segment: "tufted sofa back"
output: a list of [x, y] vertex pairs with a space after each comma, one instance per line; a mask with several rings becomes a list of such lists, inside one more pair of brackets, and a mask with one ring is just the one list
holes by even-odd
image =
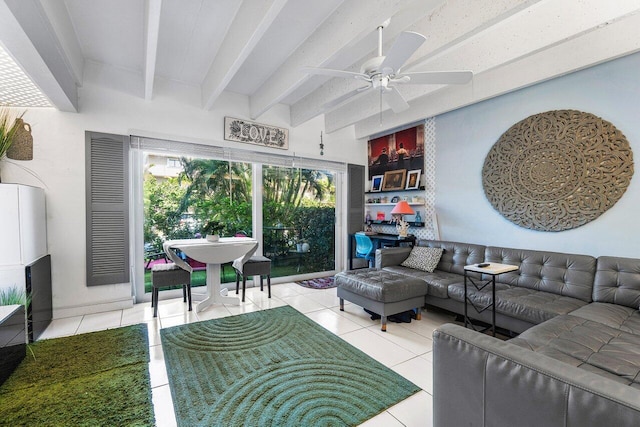
[[509, 285], [523, 287], [575, 298], [588, 302], [592, 302], [592, 294], [596, 269], [596, 259], [590, 256], [541, 251], [527, 250], [497, 247], [486, 247], [485, 262], [515, 265], [520, 266], [519, 270], [499, 275], [496, 280]]
[[443, 252], [440, 261], [436, 268], [443, 271], [460, 274], [464, 274], [464, 266], [483, 262], [485, 254], [485, 246], [473, 244], [455, 242], [431, 240], [419, 240], [417, 243], [418, 246], [422, 246], [438, 248], [442, 248]]
[[636, 309], [640, 306], [640, 260], [636, 259], [616, 257], [603, 256], [598, 258], [594, 284], [593, 299], [596, 302], [610, 303], [627, 306]]

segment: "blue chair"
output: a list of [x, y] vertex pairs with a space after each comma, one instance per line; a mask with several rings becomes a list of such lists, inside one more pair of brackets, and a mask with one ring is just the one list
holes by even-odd
[[358, 258], [365, 258], [369, 263], [369, 267], [373, 267], [375, 259], [375, 250], [373, 242], [371, 238], [365, 235], [359, 234], [355, 234], [356, 243], [355, 256]]

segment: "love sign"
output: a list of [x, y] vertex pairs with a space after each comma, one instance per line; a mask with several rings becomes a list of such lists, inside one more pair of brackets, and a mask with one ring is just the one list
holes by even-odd
[[241, 142], [281, 149], [289, 149], [288, 138], [288, 129], [268, 125], [230, 117], [225, 117], [225, 129], [224, 138], [225, 140]]

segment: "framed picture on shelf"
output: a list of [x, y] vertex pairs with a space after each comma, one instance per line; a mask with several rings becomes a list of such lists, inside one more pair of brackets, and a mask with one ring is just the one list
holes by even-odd
[[380, 192], [382, 188], [382, 186], [384, 175], [377, 175], [372, 177], [371, 184], [371, 192]]
[[406, 173], [406, 169], [397, 170], [389, 171], [385, 172], [383, 181], [382, 190], [386, 191], [399, 190], [403, 190], [404, 188]]
[[407, 175], [406, 186], [405, 190], [417, 189], [419, 188], [420, 180], [421, 170], [410, 170]]

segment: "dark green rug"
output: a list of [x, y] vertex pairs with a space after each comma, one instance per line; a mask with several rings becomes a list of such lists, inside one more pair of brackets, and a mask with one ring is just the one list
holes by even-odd
[[0, 425], [63, 426], [154, 426], [154, 417], [148, 368], [149, 356], [147, 328], [146, 324], [132, 326], [61, 338], [39, 341], [31, 345], [26, 357], [14, 372], [0, 388]]
[[417, 392], [420, 388], [315, 323], [291, 307], [280, 307], [274, 309], [173, 327], [160, 331], [177, 421], [179, 426], [349, 426], [361, 423]]

